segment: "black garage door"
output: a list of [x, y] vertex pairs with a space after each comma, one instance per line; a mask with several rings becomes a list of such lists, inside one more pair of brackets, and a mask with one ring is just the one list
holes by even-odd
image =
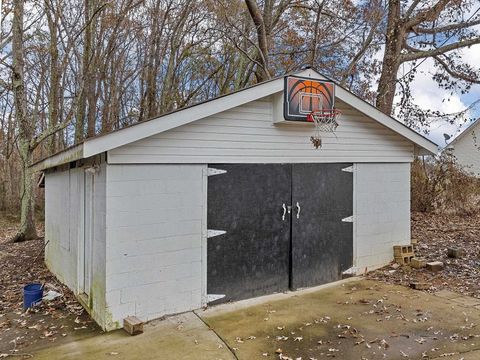
[[218, 302], [243, 299], [286, 290], [317, 285], [340, 279], [341, 273], [352, 265], [353, 234], [352, 223], [341, 220], [352, 215], [353, 193], [352, 173], [343, 170], [352, 164], [229, 164], [225, 165], [212, 165], [210, 167], [227, 172], [208, 177], [208, 204], [207, 225], [211, 237], [207, 238], [207, 293], [211, 296], [222, 297]]

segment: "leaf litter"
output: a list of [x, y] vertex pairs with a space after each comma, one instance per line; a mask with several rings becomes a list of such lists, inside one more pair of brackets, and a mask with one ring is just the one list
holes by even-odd
[[[67, 342], [72, 337], [87, 336], [100, 333], [100, 329], [84, 310], [78, 302], [71, 291], [57, 280], [44, 264], [44, 242], [42, 238], [19, 243], [9, 243], [8, 241], [15, 232], [17, 225], [16, 221], [3, 218], [0, 222], [0, 283], [0, 354], [6, 357], [22, 358], [25, 349], [45, 347], [57, 342]], [[44, 284], [44, 293], [49, 299], [36, 306], [25, 311], [23, 309], [23, 286], [34, 281]], [[38, 234], [43, 235], [43, 228], [39, 225]], [[27, 353], [24, 358], [30, 357]]]

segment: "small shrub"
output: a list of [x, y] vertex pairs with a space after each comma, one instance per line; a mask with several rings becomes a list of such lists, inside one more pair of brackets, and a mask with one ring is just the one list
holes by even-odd
[[411, 182], [411, 206], [413, 211], [428, 212], [433, 212], [462, 215], [470, 215], [480, 211], [480, 179], [474, 177], [465, 169], [458, 165], [453, 155], [445, 151], [441, 156], [427, 159], [423, 158], [418, 158], [412, 163]]

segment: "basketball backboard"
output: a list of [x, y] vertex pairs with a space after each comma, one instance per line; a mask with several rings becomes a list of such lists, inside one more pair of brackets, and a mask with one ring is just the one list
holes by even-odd
[[295, 76], [285, 76], [284, 97], [284, 116], [285, 120], [302, 121], [307, 121], [307, 116], [314, 111], [331, 110], [334, 108], [334, 83], [318, 79], [307, 78]]

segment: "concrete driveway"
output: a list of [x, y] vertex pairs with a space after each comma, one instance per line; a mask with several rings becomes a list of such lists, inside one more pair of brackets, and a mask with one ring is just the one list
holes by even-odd
[[177, 359], [222, 360], [231, 360], [235, 358], [229, 350], [213, 331], [209, 329], [195, 313], [185, 313], [162, 320], [153, 321], [145, 325], [143, 334], [131, 337], [122, 330], [115, 331], [94, 337], [54, 347], [50, 347], [36, 352], [32, 352], [33, 358], [42, 360], [63, 359], [102, 360], [100, 359], [120, 360], [143, 359], [141, 360]]
[[461, 359], [480, 359], [480, 353], [471, 353], [480, 348], [480, 313], [474, 306], [479, 300], [464, 299], [458, 295], [441, 297], [399, 286], [393, 286], [377, 282], [361, 280], [326, 287], [322, 290], [311, 290], [221, 306], [198, 312], [204, 320], [228, 345], [239, 359], [266, 359], [270, 358], [311, 360], [334, 357], [340, 359], [432, 359], [436, 358]]
[[218, 306], [192, 313], [184, 314], [147, 324], [144, 334], [133, 337], [127, 336], [123, 331], [119, 331], [33, 353], [35, 359], [143, 359], [299, 359], [306, 360], [335, 358], [340, 359], [480, 359], [480, 324], [480, 311], [475, 307], [480, 302], [472, 298], [464, 298], [456, 294], [442, 293], [438, 296], [402, 287], [371, 281], [355, 279], [314, 289], [275, 295]]

